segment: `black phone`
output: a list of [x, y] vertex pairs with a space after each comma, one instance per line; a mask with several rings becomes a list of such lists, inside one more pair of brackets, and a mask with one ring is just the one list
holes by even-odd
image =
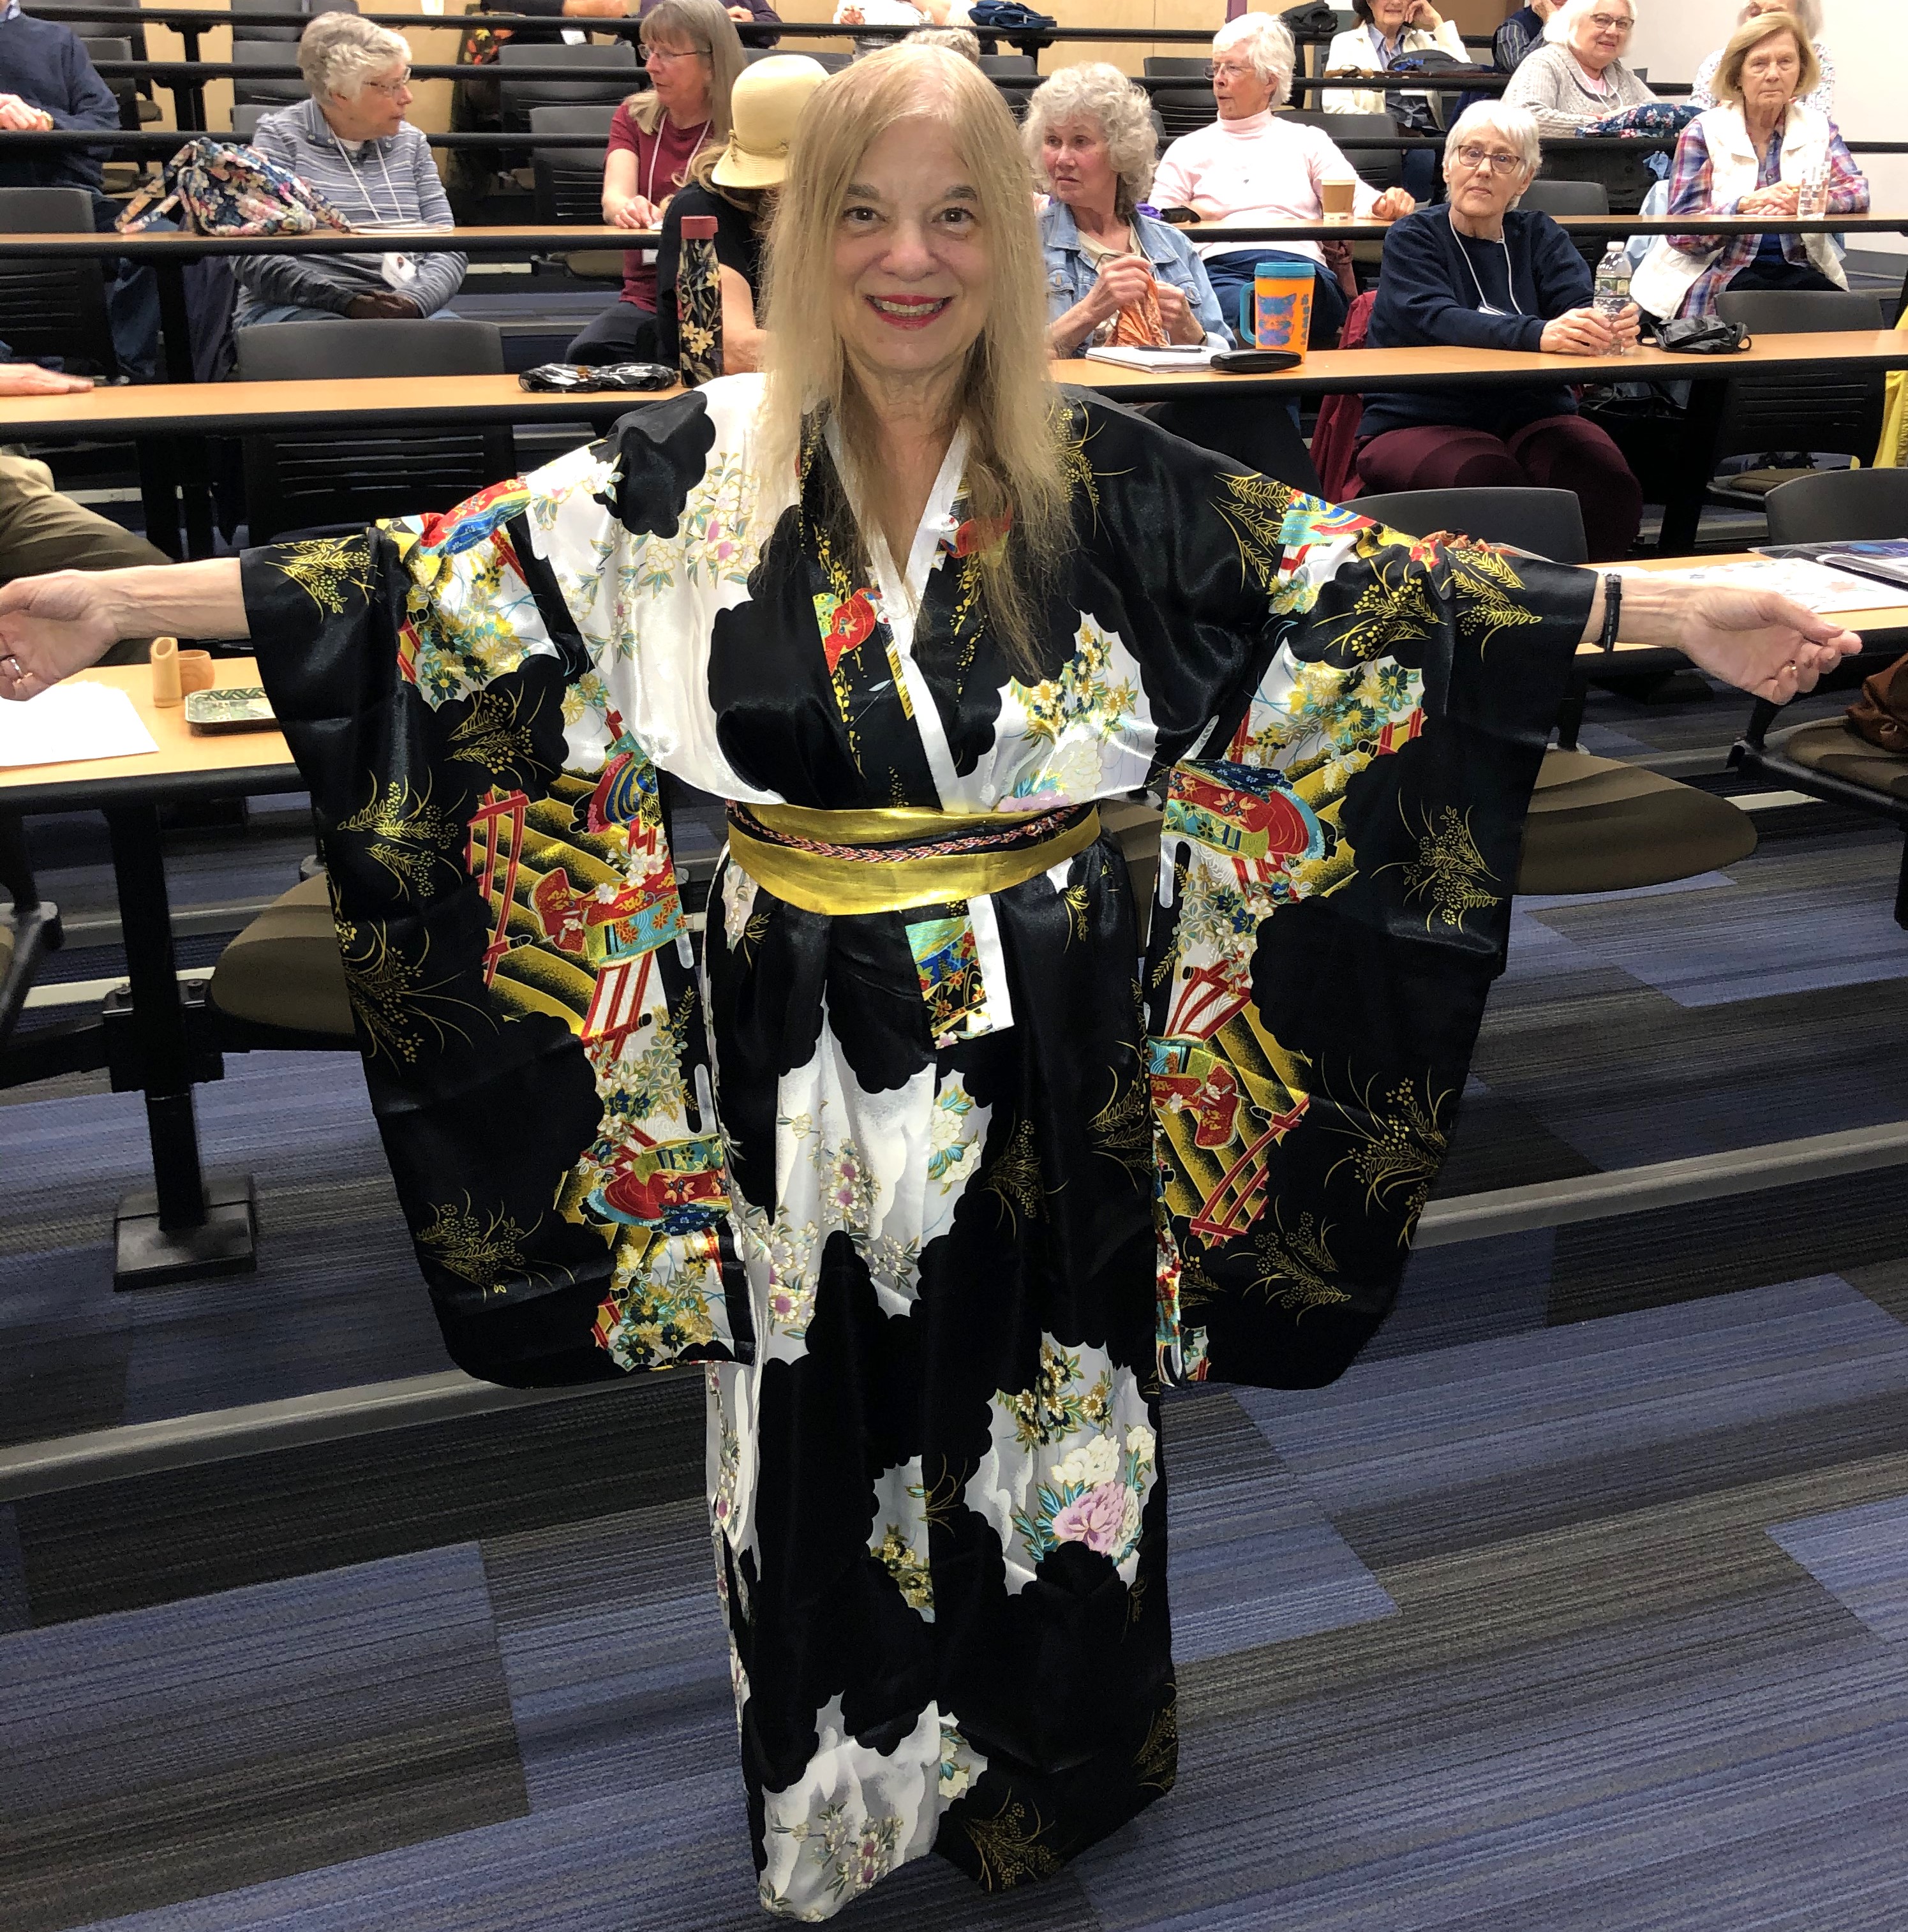
[[1210, 367], [1229, 373], [1248, 374], [1276, 373], [1298, 368], [1304, 363], [1304, 355], [1296, 351], [1252, 349], [1218, 351], [1211, 357]]

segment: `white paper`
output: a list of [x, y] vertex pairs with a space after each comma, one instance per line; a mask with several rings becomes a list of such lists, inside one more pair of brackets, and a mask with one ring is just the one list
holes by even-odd
[[1676, 582], [1699, 586], [1776, 592], [1818, 614], [1889, 608], [1901, 603], [1901, 593], [1877, 582], [1804, 560], [1759, 558], [1752, 562], [1734, 562], [1668, 572], [1642, 573], [1652, 580]]
[[1208, 346], [1190, 344], [1153, 348], [1108, 345], [1091, 347], [1085, 351], [1085, 358], [1140, 369], [1192, 368], [1209, 364], [1216, 350]]
[[159, 749], [127, 693], [115, 686], [75, 680], [57, 685], [25, 702], [0, 702], [0, 767], [30, 766], [151, 754]]

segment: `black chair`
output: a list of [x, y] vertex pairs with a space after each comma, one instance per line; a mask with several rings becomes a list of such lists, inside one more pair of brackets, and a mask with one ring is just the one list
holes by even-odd
[[[112, 93], [119, 108], [121, 128], [136, 132], [142, 122], [155, 122], [160, 118], [158, 104], [140, 92], [141, 83], [134, 78], [122, 77], [108, 80], [101, 76], [102, 81]], [[131, 36], [80, 35], [81, 43], [95, 69], [101, 64], [145, 60], [142, 32], [137, 51]]]
[[1218, 118], [1217, 101], [1206, 76], [1208, 63], [1204, 57], [1148, 56], [1144, 60], [1144, 73], [1148, 78], [1184, 80], [1186, 86], [1150, 90], [1152, 108], [1163, 124], [1165, 138], [1171, 140], [1208, 126]]
[[11, 896], [11, 920], [0, 920], [0, 1049], [4, 1049], [22, 1010], [28, 989], [42, 961], [63, 943], [58, 907], [41, 899], [32, 873], [21, 818], [16, 813], [0, 810], [0, 886]]
[[278, 111], [278, 107], [260, 103], [235, 104], [232, 112], [232, 130], [248, 144], [255, 139], [260, 120], [268, 113]]
[[[333, 432], [286, 432], [247, 436], [244, 446], [245, 500], [252, 542], [266, 542], [290, 531], [364, 525], [378, 518], [446, 510], [485, 486], [514, 474], [517, 463], [509, 426], [437, 427], [393, 422], [390, 425]], [[494, 323], [433, 318], [415, 320], [346, 320], [255, 325], [238, 332], [238, 379], [246, 380], [501, 374], [505, 369], [501, 333]]]
[[[636, 88], [640, 69], [634, 46], [625, 40], [608, 45], [506, 46], [500, 51], [498, 70], [503, 126], [512, 132], [528, 130], [530, 111], [538, 106], [618, 104]], [[511, 79], [512, 69], [525, 66], [556, 66], [574, 70], [574, 79]]]
[[1908, 470], [1882, 469], [1821, 472], [1779, 486], [1765, 499], [1771, 542], [1780, 544], [1822, 542], [1878, 541], [1908, 538]]
[[1322, 496], [1323, 487], [1306, 443], [1284, 400], [1274, 394], [1256, 398], [1191, 397], [1142, 406], [1142, 412], [1172, 434], [1306, 494]]
[[1381, 192], [1403, 184], [1404, 153], [1399, 149], [1359, 146], [1359, 136], [1394, 140], [1400, 134], [1397, 124], [1389, 113], [1328, 113], [1319, 110], [1287, 110], [1292, 121], [1325, 131], [1360, 176], [1372, 188]]
[[1578, 152], [1568, 142], [1546, 143], [1544, 160], [1546, 177], [1554, 182], [1586, 182], [1602, 185], [1608, 196], [1609, 212], [1626, 214], [1638, 213], [1658, 178], [1648, 166], [1648, 156], [1621, 148], [1586, 148]]
[[[1532, 798], [1515, 891], [1526, 894], [1576, 894], [1636, 888], [1700, 874], [1741, 860], [1755, 850], [1756, 832], [1749, 817], [1727, 801], [1643, 769], [1582, 752], [1574, 744], [1582, 705], [1580, 682], [1565, 702], [1561, 744], [1546, 752]], [[1399, 493], [1354, 499], [1351, 507], [1406, 534], [1420, 537], [1448, 530], [1543, 554], [1558, 562], [1582, 564], [1587, 550], [1578, 499], [1566, 491], [1480, 488]]]
[[[1799, 375], [1735, 377], [1727, 383], [1710, 464], [1736, 455], [1797, 449], [1845, 454], [1867, 460], [1879, 442], [1886, 403], [1885, 374], [1855, 369], [1844, 374], [1830, 367]], [[1840, 291], [1726, 291], [1717, 300], [1719, 316], [1745, 327], [1752, 334], [1874, 330], [1887, 326], [1879, 299], [1874, 296]], [[1760, 509], [1763, 497], [1732, 488], [1725, 479], [1711, 484], [1709, 500], [1733, 507]]]
[[[1606, 216], [1610, 212], [1608, 190], [1600, 181], [1558, 180], [1539, 178], [1529, 184], [1516, 203], [1520, 208], [1558, 217], [1567, 215]], [[1573, 245], [1593, 271], [1607, 250], [1609, 236], [1573, 236]]]
[[[602, 225], [602, 196], [607, 156], [607, 146], [593, 149], [570, 147], [532, 148], [531, 157], [535, 211], [540, 224]], [[532, 137], [556, 134], [596, 134], [606, 140], [616, 109], [604, 103], [575, 106], [532, 107], [529, 115]], [[579, 250], [563, 258], [569, 272], [586, 280], [622, 282], [623, 257], [620, 250]]]
[[1022, 54], [982, 55], [979, 64], [982, 72], [993, 82], [1017, 121], [1022, 118], [1032, 93], [1040, 82], [1037, 60], [1033, 56]]
[[[313, 16], [333, 11], [359, 12], [358, 0], [230, 0], [231, 10], [236, 16], [295, 11]], [[265, 22], [254, 22], [235, 18], [232, 29], [234, 44], [271, 43], [295, 46], [303, 32], [302, 28]]]
[[[296, 48], [279, 42], [246, 40], [235, 42], [230, 52], [235, 70], [232, 80], [234, 104], [254, 104], [274, 109], [296, 104], [309, 98], [309, 88], [296, 69]], [[275, 68], [292, 69], [289, 73], [274, 74], [255, 70]]]
[[[0, 337], [19, 358], [63, 357], [68, 370], [109, 377], [118, 373], [106, 303], [106, 280], [104, 262], [94, 258], [57, 261], [0, 256]], [[94, 232], [92, 198], [82, 188], [0, 188], [0, 233]]]

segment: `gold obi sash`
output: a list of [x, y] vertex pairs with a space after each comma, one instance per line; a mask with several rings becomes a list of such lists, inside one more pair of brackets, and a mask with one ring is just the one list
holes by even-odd
[[1042, 813], [950, 814], [920, 807], [825, 811], [784, 805], [730, 806], [728, 807], [730, 856], [748, 875], [779, 899], [805, 910], [833, 916], [865, 914], [972, 898], [998, 892], [1046, 872], [1094, 842], [1100, 831], [1097, 808], [1072, 806]]

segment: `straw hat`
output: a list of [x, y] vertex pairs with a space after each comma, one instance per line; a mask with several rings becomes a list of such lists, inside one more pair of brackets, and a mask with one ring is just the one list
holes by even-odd
[[732, 135], [712, 172], [712, 181], [719, 186], [758, 190], [780, 186], [787, 175], [790, 142], [802, 110], [816, 87], [829, 76], [821, 64], [805, 56], [772, 56], [745, 68], [734, 84], [730, 110]]

